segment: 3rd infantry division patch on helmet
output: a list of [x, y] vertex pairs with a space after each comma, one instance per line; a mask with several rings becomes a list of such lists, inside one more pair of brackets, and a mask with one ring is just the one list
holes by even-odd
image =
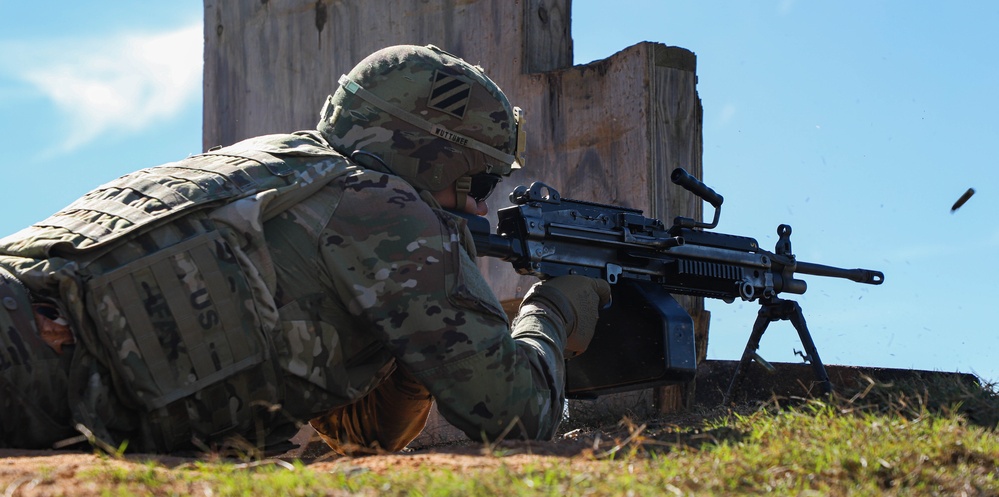
[[486, 173], [505, 177], [523, 164], [524, 135], [521, 109], [513, 107], [498, 86], [478, 68], [434, 46], [421, 47], [408, 45], [385, 48], [367, 57], [339, 80], [340, 85], [324, 106], [318, 128], [336, 149], [352, 157], [357, 152], [377, 158], [386, 171], [398, 175], [418, 189], [438, 192], [461, 178]]
[[435, 72], [433, 83], [428, 101], [428, 107], [442, 111], [452, 115], [460, 119], [464, 119], [464, 115], [469, 101], [469, 96], [471, 92], [471, 84], [439, 70]]

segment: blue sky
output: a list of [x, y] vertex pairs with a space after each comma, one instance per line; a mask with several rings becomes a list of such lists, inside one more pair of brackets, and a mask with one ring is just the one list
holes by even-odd
[[[698, 91], [704, 107], [704, 181], [725, 197], [719, 230], [757, 238], [766, 249], [774, 247], [777, 224], [791, 224], [794, 251], [802, 261], [884, 270], [887, 282], [879, 288], [808, 276], [809, 292], [798, 298], [825, 363], [972, 372], [990, 381], [999, 380], [993, 294], [999, 286], [999, 226], [995, 143], [999, 129], [999, 76], [994, 29], [999, 23], [999, 2], [807, 1], [622, 1], [609, 10], [605, 1], [577, 0], [572, 7], [576, 64], [607, 57], [639, 41], [654, 41], [690, 49], [698, 55]], [[0, 189], [0, 233], [7, 234], [43, 218], [99, 184], [127, 172], [201, 152], [201, 1], [47, 2], [43, 8], [15, 0], [0, 0], [0, 164], [7, 178]], [[758, 304], [709, 302], [712, 317], [709, 358], [738, 358], [756, 315]], [[797, 362], [798, 339], [789, 323], [771, 324], [759, 352], [769, 360]], [[977, 193], [954, 214], [949, 207], [970, 186]]]

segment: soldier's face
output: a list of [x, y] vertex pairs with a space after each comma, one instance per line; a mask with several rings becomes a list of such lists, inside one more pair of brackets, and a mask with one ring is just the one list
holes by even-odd
[[457, 195], [453, 184], [450, 187], [440, 191], [431, 193], [433, 197], [446, 209], [460, 209], [468, 213], [480, 216], [485, 216], [488, 212], [488, 207], [484, 201], [477, 201], [469, 195], [465, 195], [463, 205], [458, 206]]

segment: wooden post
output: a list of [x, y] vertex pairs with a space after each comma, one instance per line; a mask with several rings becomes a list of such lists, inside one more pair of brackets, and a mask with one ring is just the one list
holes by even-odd
[[[579, 66], [572, 66], [571, 0], [205, 0], [204, 147], [229, 144], [256, 135], [314, 128], [323, 102], [336, 89], [337, 79], [364, 57], [383, 47], [398, 44], [434, 44], [481, 67], [527, 115], [528, 143], [527, 167], [500, 185], [501, 190], [542, 179], [569, 198], [629, 206], [669, 222], [676, 215], [701, 218], [701, 202], [669, 181], [669, 172], [680, 165], [700, 178], [702, 109], [696, 90], [696, 57], [686, 49], [645, 42], [629, 47], [608, 58]], [[517, 302], [535, 280], [515, 275], [507, 263], [483, 258], [479, 265], [502, 301]], [[647, 402], [650, 412], [681, 408], [686, 402], [681, 388], [669, 387], [641, 398], [654, 398], [657, 405]], [[700, 361], [706, 348], [707, 322], [701, 298], [678, 298], [695, 318]], [[490, 212], [509, 204], [504, 195], [493, 195]], [[426, 438], [434, 442], [445, 439], [431, 427]], [[602, 400], [600, 406], [614, 412], [614, 398]]]

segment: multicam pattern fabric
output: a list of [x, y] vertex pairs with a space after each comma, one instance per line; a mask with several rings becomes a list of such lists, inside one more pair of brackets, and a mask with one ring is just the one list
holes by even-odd
[[[79, 354], [93, 355], [101, 369], [95, 377], [92, 368], [78, 369], [88, 375], [80, 401], [73, 403], [77, 419], [103, 440], [133, 439], [134, 447], [166, 451], [190, 445], [192, 437], [205, 441], [247, 431], [261, 422], [256, 412], [269, 413], [281, 400], [279, 375], [273, 361], [269, 337], [278, 319], [272, 296], [273, 272], [260, 231], [263, 220], [318, 190], [326, 181], [353, 168], [314, 133], [260, 137], [206, 154], [127, 175], [100, 187], [44, 221], [0, 241], [0, 250], [11, 257], [2, 258], [40, 296], [59, 296], [84, 345]], [[107, 410], [108, 397], [87, 391], [107, 391], [104, 384], [114, 385], [114, 398], [131, 408], [140, 422], [113, 427], [94, 414]], [[54, 273], [28, 269], [42, 262], [59, 264], [68, 270]]]
[[[157, 205], [155, 221], [133, 229], [142, 215], [126, 208], [133, 221], [114, 216], [114, 202], [130, 197], [132, 206], [150, 204], [126, 195], [86, 195], [88, 206], [106, 209], [86, 225], [130, 232], [119, 240], [95, 230], [76, 235], [68, 211], [58, 223], [32, 228], [0, 241], [0, 265], [15, 274], [37, 298], [55, 301], [77, 332], [77, 343], [62, 357], [45, 356], [45, 384], [0, 371], [5, 385], [36, 388], [35, 396], [0, 412], [0, 427], [7, 433], [24, 425], [25, 413], [54, 402], [55, 429], [27, 440], [5, 436], [4, 444], [47, 445], [77, 423], [114, 446], [128, 439], [131, 449], [162, 451], [209, 446], [238, 435], [262, 446], [288, 437], [300, 423], [363, 398], [398, 369], [425, 385], [446, 418], [475, 439], [505, 436], [550, 437], [560, 421], [563, 401], [563, 323], [541, 312], [519, 318], [512, 334], [503, 312], [464, 248], [464, 222], [436, 208], [399, 177], [355, 167], [327, 147], [318, 136], [306, 134], [269, 136], [216, 152], [209, 158], [226, 167], [230, 178], [253, 178], [250, 161], [233, 160], [267, 149], [268, 169], [284, 185], [258, 192], [248, 183], [209, 203], [187, 193], [177, 207]], [[2, 343], [13, 343], [31, 332], [19, 328]], [[198, 172], [173, 171], [178, 180]], [[329, 175], [332, 164], [346, 166]]]
[[344, 177], [268, 223], [264, 229], [273, 258], [278, 264], [278, 307], [283, 320], [282, 333], [276, 343], [285, 370], [309, 383], [297, 395], [302, 397], [319, 395], [339, 403], [366, 395], [394, 362], [428, 387], [444, 417], [474, 439], [495, 439], [501, 435], [551, 438], [561, 418], [564, 331], [561, 322], [542, 315], [520, 320], [512, 338], [505, 314], [463, 246], [464, 221], [430, 206], [405, 182], [391, 175], [366, 170]]
[[[4, 446], [4, 442], [12, 446], [28, 448], [46, 448], [56, 441], [76, 434], [70, 423], [69, 407], [64, 399], [51, 395], [52, 392], [66, 392], [68, 383], [67, 371], [72, 354], [60, 354], [40, 339], [32, 316], [30, 298], [26, 289], [7, 271], [0, 269], [0, 413], [7, 413], [0, 416], [0, 446]], [[24, 409], [30, 403], [32, 409]]]
[[[462, 176], [486, 172], [508, 176], [513, 168], [521, 167], [513, 161], [518, 145], [518, 131], [512, 106], [498, 86], [478, 68], [433, 46], [423, 47], [404, 45], [383, 49], [364, 59], [346, 76], [346, 80], [361, 87], [381, 100], [436, 127], [433, 133], [412, 125], [391, 112], [341, 86], [327, 101], [317, 128], [336, 149], [348, 151], [362, 150], [380, 158], [390, 172], [403, 178], [419, 190], [440, 191]], [[506, 161], [466, 146], [462, 137], [477, 141], [510, 156]]]

